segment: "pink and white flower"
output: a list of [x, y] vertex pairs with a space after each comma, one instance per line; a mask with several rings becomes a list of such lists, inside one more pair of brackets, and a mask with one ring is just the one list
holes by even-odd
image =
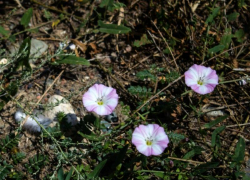
[[82, 101], [83, 99], [83, 104], [86, 109], [91, 112], [93, 111], [99, 115], [107, 115], [111, 114], [117, 105], [118, 103], [118, 96], [115, 89], [101, 84], [96, 84], [89, 88], [89, 89], [83, 96]]
[[169, 141], [168, 137], [165, 132], [164, 129], [157, 124], [149, 124], [147, 125], [141, 125], [135, 129], [132, 135], [132, 142], [136, 147], [138, 151], [146, 156], [156, 155], [160, 155], [165, 149], [168, 145]]
[[204, 94], [211, 93], [218, 84], [218, 75], [217, 75], [215, 70], [211, 69], [210, 67], [206, 67], [201, 65], [198, 65], [194, 64], [194, 65], [190, 67], [188, 71], [185, 72], [185, 82], [187, 86], [191, 87], [191, 89], [197, 93], [204, 95]]

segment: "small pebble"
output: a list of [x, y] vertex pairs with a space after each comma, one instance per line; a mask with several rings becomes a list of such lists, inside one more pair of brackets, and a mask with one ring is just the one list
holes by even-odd
[[0, 60], [0, 65], [2, 65], [7, 64], [8, 60], [5, 58], [4, 58]]
[[61, 91], [58, 89], [56, 89], [55, 92], [55, 94], [60, 95], [61, 95]]
[[76, 47], [75, 44], [71, 44], [68, 46], [70, 50], [75, 50]]
[[31, 83], [29, 83], [27, 88], [29, 89], [33, 87], [33, 84]]

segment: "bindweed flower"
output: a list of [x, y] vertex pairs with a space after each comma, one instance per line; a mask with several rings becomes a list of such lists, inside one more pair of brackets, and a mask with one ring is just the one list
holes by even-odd
[[106, 86], [101, 84], [96, 84], [89, 88], [89, 89], [83, 96], [83, 104], [86, 109], [91, 112], [93, 111], [99, 115], [107, 115], [111, 114], [117, 105], [118, 103], [118, 96], [115, 89]]
[[187, 86], [191, 87], [191, 89], [197, 93], [204, 95], [204, 94], [211, 93], [218, 84], [218, 75], [215, 73], [217, 72], [209, 67], [207, 67], [195, 64], [189, 68], [189, 70], [185, 72], [185, 82]]
[[132, 142], [136, 147], [138, 151], [146, 156], [156, 155], [160, 155], [168, 145], [169, 141], [168, 137], [165, 132], [163, 128], [156, 124], [150, 124], [146, 125], [141, 125], [135, 129], [132, 135]]

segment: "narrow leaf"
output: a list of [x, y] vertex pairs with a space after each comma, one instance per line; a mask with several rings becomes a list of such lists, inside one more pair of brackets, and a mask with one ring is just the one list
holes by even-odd
[[99, 20], [98, 23], [98, 24], [100, 27], [99, 31], [104, 33], [113, 34], [123, 34], [127, 33], [131, 31], [131, 29], [122, 25], [110, 24], [106, 24]]
[[153, 174], [161, 179], [166, 180], [170, 180], [170, 176], [168, 175], [166, 174], [168, 173], [162, 172], [158, 171], [160, 172], [153, 172]]
[[211, 145], [214, 147], [216, 143], [216, 139], [218, 134], [222, 132], [226, 127], [227, 126], [222, 126], [217, 128], [213, 131], [212, 136], [212, 140]]
[[244, 160], [245, 150], [245, 145], [246, 147], [245, 142], [244, 140], [241, 136], [236, 146], [235, 153], [233, 157], [233, 160], [237, 162], [243, 161]]
[[245, 33], [243, 29], [239, 29], [241, 30], [236, 31], [234, 37], [236, 37], [238, 42], [241, 42], [239, 43], [243, 42], [245, 35]]
[[70, 180], [71, 177], [73, 172], [73, 168], [71, 166], [71, 169], [67, 175], [65, 179], [66, 180]]
[[201, 154], [201, 151], [204, 150], [204, 149], [198, 146], [197, 146], [193, 148], [194, 149], [190, 151], [182, 158], [185, 159], [189, 159], [193, 157], [193, 156], [197, 154]]
[[24, 14], [21, 19], [21, 25], [26, 26], [24, 27], [28, 26], [29, 23], [33, 13], [33, 9], [31, 8], [29, 8]]
[[225, 46], [221, 44], [220, 45], [214, 46], [214, 47], [209, 49], [208, 52], [209, 53], [216, 53], [221, 51], [225, 49]]
[[25, 67], [26, 69], [30, 71], [32, 70], [30, 65], [29, 62], [29, 58], [31, 45], [31, 41], [30, 38], [26, 38], [21, 45], [18, 52], [19, 58], [17, 59], [17, 63], [15, 65], [14, 71], [15, 71], [21, 66]]
[[207, 24], [212, 22], [213, 20], [217, 15], [219, 13], [220, 7], [216, 7], [218, 8], [214, 8], [212, 11], [212, 12], [206, 20], [205, 24], [206, 23]]
[[6, 30], [1, 26], [0, 27], [0, 34], [1, 34], [7, 37], [8, 36], [10, 32]]
[[235, 12], [233, 13], [232, 13], [228, 15], [227, 16], [228, 21], [234, 21], [238, 18], [239, 14], [240, 13]]
[[195, 175], [199, 175], [210, 170], [211, 169], [218, 167], [219, 163], [220, 162], [210, 162], [203, 164], [196, 167], [194, 170], [193, 174]]
[[60, 55], [59, 57], [61, 58], [54, 63], [55, 64], [64, 64], [79, 65], [83, 65], [88, 66], [90, 65], [89, 61], [86, 60], [86, 59], [79, 57], [77, 57], [73, 55]]
[[64, 180], [64, 174], [63, 169], [64, 168], [60, 167], [57, 174], [58, 180]]
[[106, 6], [113, 6], [114, 0], [102, 0], [101, 4], [99, 6], [102, 8]]
[[211, 122], [204, 125], [203, 128], [210, 128], [218, 124], [227, 118], [229, 116], [225, 115], [227, 116], [222, 116], [217, 118], [216, 120], [212, 121]]
[[226, 50], [228, 48], [231, 42], [233, 35], [231, 33], [231, 29], [226, 29], [225, 32], [220, 41], [220, 44], [225, 46]]
[[105, 160], [98, 164], [95, 168], [88, 176], [90, 178], [97, 178], [99, 174], [103, 168], [107, 161], [107, 159], [105, 159]]

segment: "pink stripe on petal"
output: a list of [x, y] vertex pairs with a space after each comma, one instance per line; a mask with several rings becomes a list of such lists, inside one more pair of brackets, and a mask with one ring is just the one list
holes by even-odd
[[105, 96], [107, 99], [108, 97], [108, 95], [114, 90], [116, 90], [110, 87], [107, 87], [103, 90], [102, 95]]
[[106, 98], [109, 99], [118, 99], [118, 96], [115, 89], [112, 89], [107, 95], [106, 93]]
[[187, 78], [195, 80], [198, 80], [199, 78], [198, 74], [195, 70], [190, 68], [189, 70], [184, 73], [186, 79]]
[[110, 107], [110, 108], [114, 110], [118, 103], [118, 100], [116, 99], [110, 99], [104, 102], [104, 103]]
[[148, 127], [144, 125], [141, 125], [137, 128], [139, 129], [141, 134], [142, 134], [145, 139], [148, 137]]
[[96, 84], [94, 85], [93, 86], [89, 88], [87, 92], [91, 94], [91, 95], [95, 97], [96, 100], [99, 96], [98, 93], [98, 85]]
[[97, 107], [92, 110], [93, 111], [99, 115], [105, 115], [105, 111], [106, 111], [104, 107], [103, 106], [99, 106], [99, 104]]
[[137, 138], [133, 138], [132, 141], [132, 143], [136, 146], [143, 145], [147, 146], [145, 142], [145, 140], [141, 140], [141, 138], [135, 139]]
[[150, 156], [151, 154], [151, 149], [146, 145], [139, 145], [135, 147], [137, 148], [137, 150], [141, 153], [147, 156]]
[[189, 87], [193, 85], [197, 85], [197, 80], [196, 80], [189, 78], [185, 78], [185, 84]]
[[154, 144], [153, 146], [152, 144], [152, 155], [159, 155], [163, 152], [165, 148], [163, 148], [159, 145], [158, 144]]

